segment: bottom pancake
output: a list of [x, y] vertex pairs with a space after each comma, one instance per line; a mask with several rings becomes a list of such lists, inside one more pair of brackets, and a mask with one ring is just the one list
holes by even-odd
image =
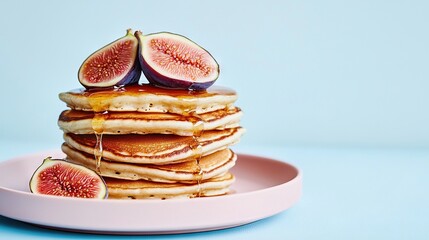
[[235, 177], [229, 172], [224, 175], [203, 181], [200, 183], [191, 184], [179, 183], [159, 183], [142, 180], [135, 180], [137, 181], [108, 178], [104, 178], [105, 182], [106, 182], [109, 194], [109, 198], [114, 199], [159, 199], [182, 198], [207, 197], [227, 194], [229, 191], [229, 186], [235, 181]]

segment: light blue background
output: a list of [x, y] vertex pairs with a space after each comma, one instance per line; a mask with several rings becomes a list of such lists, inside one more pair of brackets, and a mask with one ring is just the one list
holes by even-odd
[[[79, 87], [77, 72], [80, 65], [87, 56], [102, 46], [124, 35], [127, 28], [139, 29], [146, 33], [169, 31], [185, 35], [209, 50], [221, 64], [221, 74], [217, 84], [232, 87], [239, 93], [238, 105], [246, 112], [242, 122], [248, 131], [236, 148], [241, 152], [267, 156], [290, 162], [300, 168], [304, 174], [304, 194], [302, 200], [292, 208], [276, 216], [243, 227], [206, 233], [155, 237], [151, 239], [262, 239], [266, 238], [275, 239], [429, 239], [427, 224], [429, 220], [429, 176], [426, 172], [429, 168], [429, 82], [429, 2], [420, 0], [280, 1], [112, 1], [0, 1], [0, 78], [1, 88], [0, 161], [21, 154], [59, 147], [63, 136], [56, 124], [59, 113], [66, 107], [58, 100], [57, 93]], [[42, 229], [0, 216], [0, 239], [54, 239], [61, 238], [104, 239], [106, 236], [74, 234]], [[130, 237], [137, 240], [145, 237]], [[127, 237], [108, 237], [118, 239]]]
[[210, 51], [220, 63], [222, 73], [216, 83], [237, 89], [240, 98], [237, 103], [246, 112], [242, 124], [249, 130], [241, 144], [258, 146], [262, 144], [279, 145], [365, 146], [376, 147], [429, 147], [429, 141], [429, 93], [429, 30], [428, 1], [252, 1], [152, 1], [64, 1], [34, 1], [1, 1], [0, 6], [0, 57], [2, 117], [0, 127], [1, 138], [17, 141], [40, 141], [54, 143], [61, 141], [61, 134], [56, 125], [57, 116], [66, 106], [56, 98], [59, 92], [79, 87], [77, 72], [80, 65], [87, 56], [100, 47], [124, 35], [127, 28], [139, 29], [146, 33], [169, 31], [182, 34], [192, 39]]

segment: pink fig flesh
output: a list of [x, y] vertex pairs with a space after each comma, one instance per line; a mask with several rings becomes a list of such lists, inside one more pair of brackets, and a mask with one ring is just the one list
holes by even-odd
[[94, 198], [103, 199], [107, 197], [107, 188], [105, 182], [97, 173], [92, 170], [80, 165], [56, 159], [46, 158], [34, 173], [30, 181], [30, 191], [37, 194], [83, 198]]
[[219, 66], [210, 53], [189, 39], [183, 36], [166, 32], [144, 35], [140, 32], [135, 32], [139, 42], [139, 56], [140, 64], [144, 74], [150, 83], [161, 86], [173, 88], [195, 90], [204, 90], [211, 86], [217, 79], [219, 75]]
[[103, 87], [122, 86], [133, 84], [139, 81], [141, 73], [141, 69], [137, 55], [138, 47], [138, 41], [129, 28], [125, 36], [107, 45], [90, 55], [82, 64], [78, 73], [78, 77], [81, 84], [87, 88]]

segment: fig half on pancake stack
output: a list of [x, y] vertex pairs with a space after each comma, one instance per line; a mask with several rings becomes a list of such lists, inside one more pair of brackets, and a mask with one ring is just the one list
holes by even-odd
[[[98, 50], [86, 59], [79, 70], [79, 81], [85, 88], [60, 93], [58, 97], [70, 107], [60, 114], [58, 124], [64, 133], [63, 151], [67, 156], [67, 160], [97, 171], [106, 182], [110, 198], [131, 199], [163, 199], [183, 197], [187, 198], [222, 195], [228, 193], [235, 177], [228, 171], [234, 166], [237, 156], [229, 147], [238, 142], [245, 131], [240, 125], [242, 111], [234, 105], [238, 95], [233, 89], [213, 85], [219, 75], [219, 66], [210, 53], [187, 38], [179, 35], [166, 32], [146, 35], [138, 31], [133, 35], [129, 29], [126, 36], [115, 41]], [[149, 83], [138, 83], [142, 70]]]

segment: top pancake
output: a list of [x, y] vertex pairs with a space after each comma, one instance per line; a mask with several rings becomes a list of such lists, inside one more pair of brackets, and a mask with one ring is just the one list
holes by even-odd
[[175, 89], [166, 89], [147, 84], [137, 84], [119, 88], [99, 89], [95, 90], [81, 89], [60, 93], [58, 97], [71, 108], [75, 110], [91, 111], [95, 112], [116, 111], [160, 112], [163, 113], [167, 112], [185, 115], [192, 113], [200, 114], [215, 111], [221, 109], [227, 109], [232, 108], [233, 104], [237, 99], [237, 95], [235, 91], [226, 87], [213, 86], [203, 91], [195, 91]]

